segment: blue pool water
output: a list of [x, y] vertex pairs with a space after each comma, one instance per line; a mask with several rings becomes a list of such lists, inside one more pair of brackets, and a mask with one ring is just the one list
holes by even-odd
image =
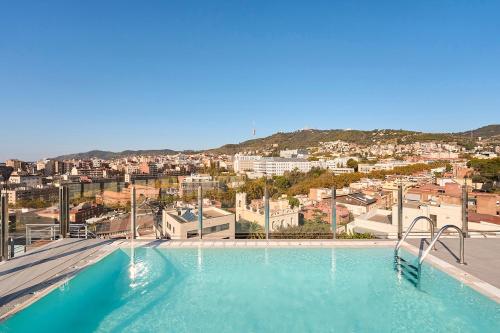
[[[7, 332], [259, 332], [500, 332], [500, 306], [438, 270], [424, 265], [420, 291], [394, 271], [392, 249], [183, 249], [165, 249], [141, 248], [135, 250], [132, 263], [130, 251], [118, 250], [26, 309], [0, 324], [0, 331]], [[411, 255], [403, 253], [409, 260]]]

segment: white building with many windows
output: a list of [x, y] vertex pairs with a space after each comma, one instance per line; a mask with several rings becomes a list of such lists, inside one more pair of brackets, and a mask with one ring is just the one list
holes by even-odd
[[353, 168], [346, 168], [342, 162], [343, 160], [314, 161], [310, 161], [306, 159], [300, 158], [268, 157], [236, 154], [234, 158], [234, 171], [241, 173], [246, 172], [252, 178], [257, 178], [265, 175], [274, 176], [281, 176], [286, 172], [290, 172], [296, 170], [302, 172], [308, 172], [313, 168], [329, 169], [336, 174], [355, 172]]
[[241, 173], [247, 171], [253, 171], [254, 169], [254, 162], [259, 160], [262, 158], [261, 156], [251, 155], [236, 154], [234, 157], [233, 162], [233, 168], [236, 173]]

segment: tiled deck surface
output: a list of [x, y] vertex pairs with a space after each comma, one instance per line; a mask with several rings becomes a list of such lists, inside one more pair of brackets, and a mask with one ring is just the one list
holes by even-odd
[[[464, 247], [465, 249], [465, 259], [466, 265], [461, 265], [457, 262], [459, 254], [459, 238], [443, 238], [438, 241], [436, 245], [437, 251], [431, 251], [430, 254], [445, 261], [450, 264], [500, 289], [500, 238], [489, 238], [485, 239], [471, 238], [465, 239]], [[410, 239], [408, 242], [421, 250], [426, 249], [429, 243], [429, 239]]]
[[50, 243], [42, 247], [34, 249], [21, 256], [0, 264], [0, 319], [22, 305], [24, 306], [35, 300], [73, 276], [84, 267], [105, 255], [116, 248], [111, 241], [102, 240], [70, 239], [65, 239]]

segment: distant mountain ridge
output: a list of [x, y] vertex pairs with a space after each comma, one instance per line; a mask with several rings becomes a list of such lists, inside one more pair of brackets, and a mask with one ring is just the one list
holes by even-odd
[[285, 133], [279, 132], [267, 137], [248, 140], [237, 144], [227, 144], [217, 148], [200, 151], [186, 150], [188, 151], [178, 151], [169, 149], [155, 150], [127, 150], [120, 152], [116, 152], [97, 150], [93, 150], [88, 152], [64, 155], [56, 157], [57, 160], [98, 158], [106, 160], [136, 155], [171, 155], [181, 153], [190, 154], [188, 153], [204, 152], [218, 154], [234, 154], [243, 151], [256, 150], [260, 150], [266, 147], [276, 146], [280, 149], [286, 149], [305, 148], [313, 146], [317, 146], [319, 142], [337, 141], [338, 140], [365, 145], [372, 144], [378, 142], [406, 143], [431, 141], [456, 142], [463, 144], [471, 143], [471, 132], [473, 141], [480, 137], [484, 140], [491, 139], [496, 140], [500, 140], [500, 124], [493, 124], [476, 129], [464, 132], [452, 133], [429, 133], [414, 131], [386, 129], [375, 129], [370, 131], [337, 129], [327, 130], [318, 130], [312, 129]]
[[489, 139], [493, 137], [499, 137], [500, 135], [500, 124], [494, 124], [490, 125], [484, 126], [483, 127], [473, 130], [465, 132], [456, 133], [457, 135], [466, 136], [472, 136], [477, 138], [478, 137]]
[[[319, 142], [335, 141], [339, 140], [364, 145], [372, 144], [376, 142], [389, 143], [406, 143], [432, 141], [457, 142], [464, 145], [470, 144], [479, 137], [483, 139], [500, 139], [500, 124], [486, 126], [470, 131], [457, 133], [429, 133], [404, 130], [382, 129], [375, 129], [370, 131], [334, 129], [330, 130], [302, 130], [293, 132], [285, 133], [280, 132], [267, 137], [249, 140], [236, 144], [228, 144], [215, 149], [209, 150], [209, 152], [218, 153], [234, 154], [243, 151], [259, 150], [265, 147], [269, 147], [275, 145], [280, 149], [286, 149], [305, 148], [313, 146], [317, 146]], [[472, 133], [472, 142], [471, 139], [471, 131]]]
[[174, 150], [168, 149], [164, 149], [162, 150], [127, 150], [119, 152], [115, 152], [98, 150], [94, 150], [86, 152], [78, 153], [63, 155], [56, 157], [53, 159], [60, 160], [80, 159], [82, 160], [94, 158], [106, 160], [117, 158], [121, 158], [129, 156], [138, 155], [174, 155], [180, 152]]

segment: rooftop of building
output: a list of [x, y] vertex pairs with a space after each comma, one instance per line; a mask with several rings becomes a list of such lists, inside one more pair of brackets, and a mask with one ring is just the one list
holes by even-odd
[[[181, 223], [188, 223], [192, 222], [197, 221], [198, 217], [198, 209], [194, 210], [187, 208], [189, 209], [181, 209], [168, 211], [167, 214], [178, 222]], [[203, 207], [203, 219], [209, 219], [232, 215], [232, 213], [216, 207]]]

